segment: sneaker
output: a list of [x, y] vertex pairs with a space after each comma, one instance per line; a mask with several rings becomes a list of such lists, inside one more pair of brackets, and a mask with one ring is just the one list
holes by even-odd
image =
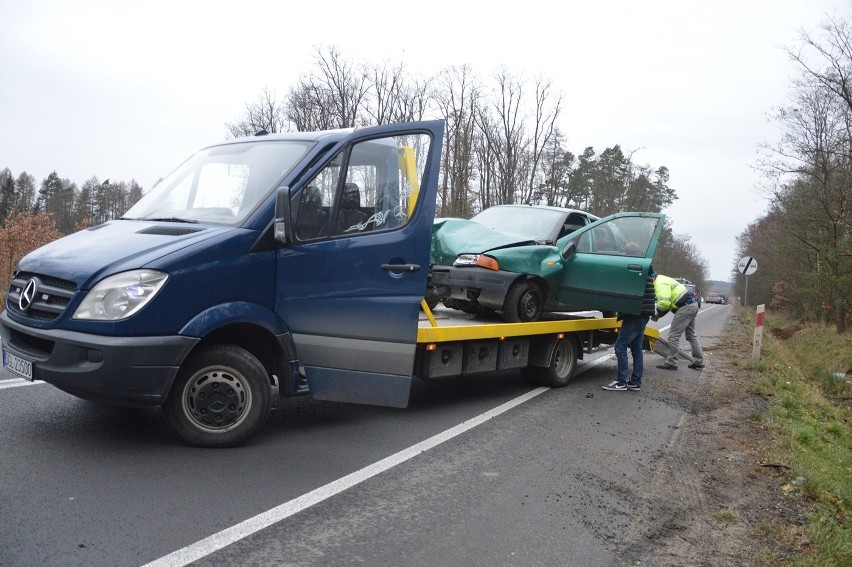
[[628, 390], [637, 391], [641, 390], [641, 384], [634, 383], [632, 380], [627, 382], [626, 386]]
[[608, 384], [602, 387], [604, 390], [615, 391], [627, 391], [627, 385], [628, 384], [615, 380]]
[[661, 369], [672, 370], [677, 370], [677, 365], [671, 364], [666, 363], [666, 364], [657, 365], [657, 368]]
[[693, 369], [704, 369], [706, 365], [702, 364], [697, 364], [693, 363], [689, 365], [688, 364], [688, 368]]

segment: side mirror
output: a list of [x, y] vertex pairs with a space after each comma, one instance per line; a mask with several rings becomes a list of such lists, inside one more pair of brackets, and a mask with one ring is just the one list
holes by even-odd
[[561, 255], [564, 260], [567, 260], [575, 252], [576, 246], [576, 240], [569, 240], [561, 252]]
[[276, 197], [274, 227], [274, 238], [278, 241], [284, 244], [292, 240], [291, 235], [291, 223], [290, 192], [289, 186], [282, 186], [277, 190]]

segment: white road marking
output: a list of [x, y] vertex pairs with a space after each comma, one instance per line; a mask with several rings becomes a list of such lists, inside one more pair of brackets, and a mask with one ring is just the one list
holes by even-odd
[[[422, 453], [472, 429], [505, 412], [526, 402], [551, 389], [547, 387], [539, 387], [497, 407], [388, 457], [242, 522], [153, 561], [142, 567], [183, 567], [208, 555], [285, 519], [411, 459]], [[575, 376], [584, 372], [614, 357], [614, 353], [610, 353], [577, 367]]]
[[0, 389], [5, 389], [46, 383], [44, 381], [38, 380], [31, 382], [25, 379], [21, 379], [13, 378], [14, 379], [0, 380]]

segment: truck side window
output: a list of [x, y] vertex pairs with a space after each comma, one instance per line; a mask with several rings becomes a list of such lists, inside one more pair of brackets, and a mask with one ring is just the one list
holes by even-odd
[[389, 137], [362, 141], [354, 145], [349, 152], [341, 152], [302, 188], [296, 223], [296, 237], [301, 240], [340, 236], [355, 236], [380, 231], [397, 229], [408, 223], [409, 217], [414, 210], [419, 193], [420, 179], [425, 168], [424, 160], [431, 140], [426, 134], [401, 137]]
[[341, 168], [343, 161], [343, 157], [340, 153], [312, 179], [308, 183], [300, 192], [299, 203], [295, 227], [296, 239], [303, 241], [327, 237], [330, 233], [331, 227], [330, 221]]
[[298, 239], [303, 240], [307, 240], [324, 237], [328, 231], [328, 211], [323, 207], [321, 191], [315, 185], [309, 185], [303, 190], [299, 208], [299, 215], [296, 227], [296, 234]]

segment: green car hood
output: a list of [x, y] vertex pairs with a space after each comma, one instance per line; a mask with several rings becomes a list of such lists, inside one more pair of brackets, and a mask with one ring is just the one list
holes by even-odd
[[536, 242], [524, 236], [491, 229], [473, 221], [455, 218], [448, 218], [436, 222], [433, 226], [433, 234], [430, 263], [440, 265], [452, 265], [457, 256], [464, 253], [483, 253], [497, 249], [509, 247], [536, 244]]

